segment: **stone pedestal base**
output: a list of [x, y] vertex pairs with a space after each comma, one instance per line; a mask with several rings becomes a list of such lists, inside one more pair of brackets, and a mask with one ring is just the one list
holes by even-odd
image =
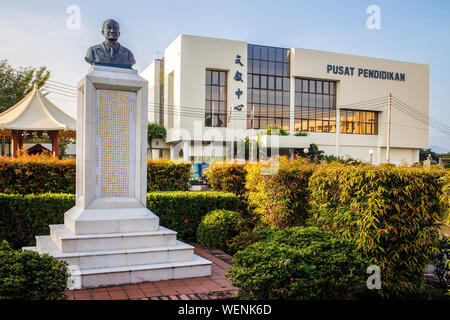
[[82, 209], [75, 207], [65, 213], [65, 225], [50, 225], [50, 236], [36, 236], [36, 247], [28, 247], [23, 249], [34, 250], [40, 253], [45, 253], [68, 262], [72, 280], [71, 289], [77, 289], [152, 281], [207, 276], [211, 276], [211, 262], [194, 254], [194, 247], [177, 240], [175, 231], [159, 226], [159, 218], [146, 208], [98, 209]]

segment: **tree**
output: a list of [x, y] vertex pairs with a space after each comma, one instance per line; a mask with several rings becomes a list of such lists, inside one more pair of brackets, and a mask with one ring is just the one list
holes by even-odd
[[166, 136], [166, 130], [163, 124], [155, 123], [149, 123], [148, 126], [148, 134], [149, 154], [151, 158], [152, 156], [152, 143], [153, 139], [164, 139]]
[[422, 161], [426, 160], [429, 154], [430, 154], [432, 159], [436, 161], [439, 161], [439, 153], [438, 155], [435, 151], [434, 153], [430, 148], [426, 149], [420, 149], [419, 156], [419, 160]]
[[302, 157], [307, 158], [312, 162], [317, 162], [315, 163], [321, 162], [324, 158], [324, 151], [320, 150], [316, 144], [310, 144], [310, 146], [307, 153], [304, 152], [304, 149], [300, 149], [296, 150], [296, 155]]
[[45, 84], [51, 74], [45, 67], [41, 67], [38, 69], [30, 67], [23, 67], [15, 68], [8, 64], [6, 59], [4, 60], [0, 60], [0, 112], [2, 112], [14, 105], [26, 96], [33, 88], [35, 83], [39, 89]]

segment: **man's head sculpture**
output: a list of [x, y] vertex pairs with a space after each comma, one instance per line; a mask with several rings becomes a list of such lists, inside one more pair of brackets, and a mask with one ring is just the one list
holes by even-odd
[[91, 64], [125, 68], [130, 68], [136, 62], [131, 51], [119, 44], [118, 40], [120, 36], [120, 27], [118, 22], [112, 19], [108, 19], [103, 24], [102, 29], [102, 33], [105, 38], [104, 42], [89, 48], [85, 58], [86, 61]]

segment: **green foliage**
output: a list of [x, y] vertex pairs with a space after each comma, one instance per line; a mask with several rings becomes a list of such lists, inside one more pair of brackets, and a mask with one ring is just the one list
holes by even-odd
[[212, 190], [218, 191], [231, 192], [238, 195], [241, 195], [245, 193], [245, 188], [246, 164], [241, 164], [235, 163], [231, 164], [223, 163], [212, 163], [205, 171], [208, 183]]
[[275, 135], [288, 136], [289, 134], [290, 133], [281, 127], [276, 125], [269, 125], [266, 130], [261, 133], [261, 134], [266, 135]]
[[12, 194], [0, 194], [0, 239], [5, 239], [16, 249], [30, 245], [34, 245], [35, 241], [35, 236], [49, 234], [49, 224], [61, 224], [65, 221], [63, 216], [65, 212], [75, 205], [75, 195], [71, 194], [53, 194], [49, 193], [36, 195], [32, 194], [28, 195]]
[[297, 131], [296, 131], [294, 135], [295, 136], [306, 136], [309, 134], [307, 132]]
[[50, 76], [50, 72], [46, 70], [46, 67], [42, 67], [38, 69], [29, 67], [23, 67], [15, 68], [8, 64], [7, 60], [0, 60], [0, 112], [3, 112], [17, 103], [22, 99], [30, 92], [31, 92], [35, 83], [39, 89], [43, 86]]
[[155, 160], [147, 159], [147, 192], [158, 191], [164, 191], [189, 190], [189, 181], [191, 173], [191, 163], [179, 162], [163, 159], [157, 159]]
[[444, 237], [439, 240], [439, 243], [437, 249], [431, 256], [431, 263], [434, 268], [433, 272], [439, 282], [440, 288], [444, 294], [450, 283], [450, 273], [449, 275], [450, 270], [449, 266], [450, 252], [450, 238]]
[[148, 126], [148, 141], [150, 152], [150, 157], [152, 153], [151, 151], [153, 138], [154, 139], [164, 139], [166, 136], [166, 130], [163, 124], [157, 123], [149, 123]]
[[435, 152], [434, 152], [429, 148], [427, 149], [420, 149], [419, 152], [419, 161], [423, 161], [427, 159], [428, 155], [430, 154], [432, 159], [438, 162], [439, 160], [439, 154]]
[[197, 229], [203, 218], [209, 211], [216, 209], [221, 209], [237, 211], [242, 210], [242, 204], [238, 196], [228, 193], [211, 191], [201, 192], [179, 191], [177, 192], [156, 192], [148, 193], [147, 207], [153, 212], [160, 217], [160, 225], [179, 232], [177, 236], [185, 241], [195, 241]]
[[310, 144], [310, 146], [308, 149], [308, 153], [304, 153], [304, 149], [298, 149], [296, 152], [296, 156], [299, 156], [307, 159], [311, 162], [318, 163], [322, 162], [324, 158], [324, 151], [320, 150], [316, 144]]
[[149, 123], [148, 126], [148, 139], [164, 139], [166, 136], [166, 130], [163, 124], [157, 123]]
[[[75, 193], [75, 159], [70, 159], [60, 160], [56, 157], [41, 155], [28, 155], [24, 154], [17, 158], [4, 157], [0, 157], [0, 192], [11, 194], [15, 193], [24, 194], [37, 194], [50, 192], [55, 193]], [[147, 165], [148, 173], [147, 187], [149, 191], [161, 191], [188, 190], [191, 166], [189, 163], [180, 163], [162, 159], [156, 160], [148, 160]]]
[[46, 254], [42, 255], [32, 251], [26, 250], [27, 251], [12, 250], [6, 241], [2, 241], [0, 245], [0, 300], [8, 299], [35, 300], [56, 300], [65, 298], [64, 292], [67, 287], [67, 283], [69, 275], [66, 263], [56, 259]]
[[374, 166], [350, 166], [335, 163], [318, 166], [308, 183], [311, 193], [311, 203], [314, 213], [314, 219], [317, 224], [331, 230], [340, 237], [353, 241], [364, 256], [370, 259], [372, 263], [380, 267], [382, 274], [382, 295], [386, 297], [399, 297], [423, 291], [424, 287], [424, 279], [423, 272], [430, 255], [436, 247], [442, 214], [439, 203], [440, 186], [439, 180], [444, 170], [400, 167], [386, 165]]
[[260, 164], [252, 166], [248, 168], [246, 187], [248, 190], [248, 199], [250, 207], [254, 208], [253, 212], [256, 216], [264, 225], [281, 228], [301, 224], [305, 222], [308, 216], [308, 204], [309, 192], [307, 188], [309, 178], [313, 172], [314, 166], [306, 163], [302, 158], [297, 158], [294, 162], [281, 158], [279, 164], [278, 170], [275, 174], [267, 175], [262, 174], [267, 166]]
[[[53, 194], [49, 193], [36, 195], [18, 195], [0, 194], [0, 239], [6, 239], [15, 249], [35, 244], [35, 235], [49, 235], [49, 224], [64, 224], [64, 213], [75, 205], [75, 194]], [[176, 192], [151, 192], [147, 194], [147, 207], [159, 217], [161, 225], [178, 232], [179, 237], [187, 241], [195, 241], [196, 230], [203, 216], [208, 212], [215, 209], [242, 210], [243, 206], [239, 198], [234, 194], [210, 191], [202, 192], [180, 191]]]
[[0, 157], [0, 192], [7, 193], [18, 193], [23, 194], [52, 192], [57, 193], [75, 193], [75, 159], [59, 160], [55, 157], [40, 155], [24, 155], [17, 158]]
[[197, 229], [197, 242], [209, 248], [217, 248], [229, 253], [228, 247], [231, 239], [238, 234], [241, 224], [241, 216], [239, 212], [220, 209], [222, 210], [215, 210], [210, 212], [202, 218], [202, 220]]
[[329, 163], [336, 162], [348, 165], [360, 165], [361, 163], [362, 162], [354, 159], [355, 158], [349, 157], [341, 157], [339, 156], [337, 157], [333, 155], [325, 155], [323, 159], [324, 164], [325, 163]]
[[234, 254], [239, 251], [243, 250], [253, 244], [257, 242], [267, 240], [271, 238], [277, 231], [277, 229], [269, 227], [264, 227], [258, 226], [254, 228], [250, 228], [250, 230], [242, 230], [239, 234], [232, 238], [228, 246], [228, 251], [230, 254]]
[[246, 299], [295, 299], [302, 300], [325, 299], [350, 299], [358, 297], [365, 289], [365, 272], [368, 262], [362, 258], [354, 245], [350, 242], [336, 238], [331, 234], [313, 227], [293, 227], [276, 232], [274, 237], [266, 241], [257, 242], [234, 255], [235, 265], [230, 268], [227, 276], [231, 278], [233, 285], [239, 287], [239, 297]]

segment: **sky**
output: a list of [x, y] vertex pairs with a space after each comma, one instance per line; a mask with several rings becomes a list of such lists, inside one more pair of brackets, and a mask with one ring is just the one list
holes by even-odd
[[[430, 68], [430, 117], [450, 126], [450, 1], [424, 0], [418, 1], [342, 0], [338, 1], [266, 0], [225, 0], [220, 1], [186, 0], [142, 1], [64, 0], [18, 1], [0, 0], [0, 60], [5, 59], [13, 66], [46, 66], [51, 72], [51, 80], [74, 86], [86, 73], [90, 66], [83, 60], [88, 47], [103, 41], [101, 26], [104, 20], [112, 18], [118, 21], [121, 27], [120, 42], [134, 53], [137, 62], [134, 68], [141, 72], [156, 58], [161, 58], [166, 48], [180, 33], [245, 41], [249, 43], [290, 48], [303, 48], [428, 64]], [[429, 139], [430, 145], [440, 152], [450, 151], [450, 136], [430, 129]], [[76, 113], [76, 100], [70, 97], [50, 93], [48, 97], [64, 111], [75, 117]], [[367, 29], [366, 21], [370, 15], [366, 11], [370, 5], [379, 6], [381, 14], [381, 29]], [[73, 5], [79, 8], [79, 20], [74, 19]]]

